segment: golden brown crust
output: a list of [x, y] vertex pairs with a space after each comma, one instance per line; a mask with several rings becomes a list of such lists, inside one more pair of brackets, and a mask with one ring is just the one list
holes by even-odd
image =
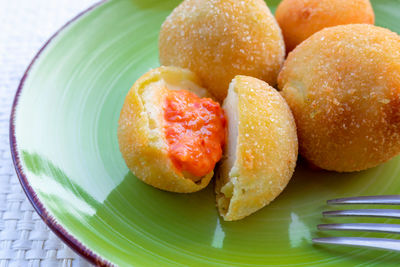
[[[238, 129], [235, 153], [236, 159], [233, 167], [229, 173], [229, 178], [223, 169], [221, 173], [216, 182], [217, 204], [220, 214], [228, 221], [240, 219], [262, 208], [278, 196], [286, 186], [292, 176], [296, 164], [298, 147], [296, 129], [293, 116], [286, 102], [276, 90], [264, 82], [255, 78], [244, 76], [236, 76], [229, 91], [228, 100], [232, 93], [237, 95], [237, 121], [231, 121], [230, 111], [225, 111], [228, 116], [228, 123], [237, 123]], [[227, 138], [236, 138], [230, 132]], [[225, 110], [229, 103], [224, 103]], [[223, 161], [220, 167], [225, 168]]]
[[325, 29], [315, 34], [297, 47], [294, 51], [290, 53], [278, 80], [279, 86], [295, 117], [298, 130], [300, 153], [311, 162], [320, 168], [342, 172], [358, 171], [373, 167], [388, 160], [400, 152], [400, 36], [388, 30], [365, 24], [339, 26]]
[[145, 94], [152, 84], [158, 87], [154, 90], [159, 90], [153, 99], [157, 105], [162, 106], [161, 101], [163, 92], [169, 86], [184, 87], [189, 90], [195, 87], [200, 90], [201, 83], [198, 77], [193, 73], [188, 70], [172, 67], [160, 67], [150, 71], [137, 80], [127, 95], [120, 115], [118, 131], [118, 138], [120, 150], [125, 161], [130, 170], [140, 179], [146, 183], [160, 189], [174, 192], [187, 193], [198, 191], [207, 186], [213, 175], [213, 171], [200, 180], [197, 184], [190, 179], [184, 177], [182, 173], [176, 170], [168, 155], [167, 147], [162, 132], [157, 125], [155, 118], [150, 115], [150, 111], [146, 107], [146, 103]]
[[206, 87], [221, 101], [225, 98], [229, 84], [235, 75], [247, 75], [262, 79], [273, 85], [276, 84], [277, 75], [283, 63], [285, 52], [283, 38], [279, 26], [263, 0], [256, 0], [239, 1], [234, 0], [185, 0], [175, 9], [162, 25], [160, 33], [159, 42], [160, 61], [162, 65], [169, 65], [187, 68], [197, 73], [204, 82]]
[[325, 28], [339, 25], [361, 23], [374, 24], [375, 17], [373, 9], [369, 0], [283, 0], [279, 5], [276, 12], [276, 18], [282, 30], [284, 37], [287, 51], [289, 52], [295, 48], [296, 46], [316, 32]]

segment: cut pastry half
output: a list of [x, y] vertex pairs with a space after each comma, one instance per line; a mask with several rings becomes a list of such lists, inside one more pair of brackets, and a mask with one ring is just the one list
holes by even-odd
[[263, 81], [247, 76], [236, 76], [230, 84], [228, 95], [223, 104], [223, 108], [228, 121], [228, 137], [222, 161], [219, 166], [216, 182], [216, 197], [217, 205], [220, 215], [227, 221], [239, 220], [255, 212], [268, 204], [278, 196], [286, 186], [293, 174], [297, 159], [298, 145], [295, 122], [292, 114], [286, 102], [276, 90]]
[[130, 170], [140, 179], [146, 183], [160, 189], [175, 192], [188, 193], [200, 190], [208, 185], [214, 173], [213, 169], [222, 156], [222, 149], [225, 142], [226, 132], [225, 127], [226, 123], [223, 111], [219, 104], [213, 101], [197, 76], [189, 70], [173, 67], [160, 67], [150, 71], [137, 80], [127, 95], [120, 115], [118, 133], [118, 138], [120, 150], [125, 161]]

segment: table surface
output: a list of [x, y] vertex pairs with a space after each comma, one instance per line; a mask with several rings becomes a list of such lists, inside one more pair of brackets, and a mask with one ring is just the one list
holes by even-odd
[[26, 68], [36, 53], [48, 38], [67, 21], [86, 8], [97, 2], [96, 0], [0, 0], [0, 267], [13, 266], [89, 266], [89, 264], [72, 251], [54, 235], [42, 221], [34, 210], [21, 188], [12, 163], [9, 146], [9, 137], [8, 133], [11, 105], [19, 82]]

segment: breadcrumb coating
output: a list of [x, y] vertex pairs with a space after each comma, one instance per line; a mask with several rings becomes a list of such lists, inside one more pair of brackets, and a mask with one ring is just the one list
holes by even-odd
[[375, 17], [373, 9], [369, 0], [283, 0], [279, 5], [276, 12], [276, 18], [282, 30], [286, 44], [286, 48], [288, 52], [292, 51], [296, 46], [313, 34], [327, 27], [348, 24], [374, 24]]
[[298, 148], [296, 129], [293, 116], [288, 105], [280, 94], [266, 83], [258, 79], [246, 76], [236, 76], [231, 84], [228, 95], [223, 105], [229, 126], [228, 141], [224, 156], [219, 169], [216, 181], [217, 205], [221, 216], [228, 221], [241, 219], [255, 212], [273, 201], [284, 189], [292, 176], [296, 164]]
[[297, 47], [289, 56], [278, 78], [279, 87], [293, 112], [298, 130], [300, 153], [312, 163], [323, 169], [344, 172], [359, 171], [373, 167], [390, 159], [400, 153], [400, 39], [399, 35], [383, 28], [365, 24], [355, 24], [327, 28], [315, 34]]
[[202, 86], [201, 80], [192, 72], [188, 70], [174, 67], [159, 67], [148, 72], [138, 79], [134, 84], [126, 96], [125, 101], [120, 114], [118, 132], [118, 140], [121, 153], [129, 169], [141, 180], [150, 185], [163, 190], [182, 193], [187, 193], [199, 191], [208, 185], [214, 173], [213, 170], [199, 179], [193, 179], [190, 173], [180, 172], [174, 165], [168, 152], [168, 145], [164, 133], [163, 112], [162, 110], [168, 90], [180, 90], [184, 89], [195, 93], [200, 97], [211, 97], [208, 93]]
[[249, 0], [245, 1], [235, 0], [185, 0], [168, 16], [161, 28], [159, 39], [160, 64], [177, 66], [193, 70], [204, 82], [207, 89], [221, 101], [225, 98], [230, 81], [237, 75], [249, 75], [263, 80], [275, 86], [278, 73], [283, 63], [285, 54], [284, 43], [280, 28], [263, 0]]

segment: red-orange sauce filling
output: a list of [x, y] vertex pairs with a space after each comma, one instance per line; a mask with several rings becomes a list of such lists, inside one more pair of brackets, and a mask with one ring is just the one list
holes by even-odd
[[209, 173], [214, 169], [215, 165], [220, 159], [222, 155], [222, 148], [225, 143], [226, 131], [226, 121], [223, 110], [218, 103], [209, 98], [200, 98], [195, 94], [185, 90], [172, 91], [171, 89], [166, 97], [164, 109], [165, 128], [165, 134], [169, 149], [169, 155], [176, 168], [180, 171], [185, 171], [196, 177], [191, 180], [198, 181], [201, 177]]

